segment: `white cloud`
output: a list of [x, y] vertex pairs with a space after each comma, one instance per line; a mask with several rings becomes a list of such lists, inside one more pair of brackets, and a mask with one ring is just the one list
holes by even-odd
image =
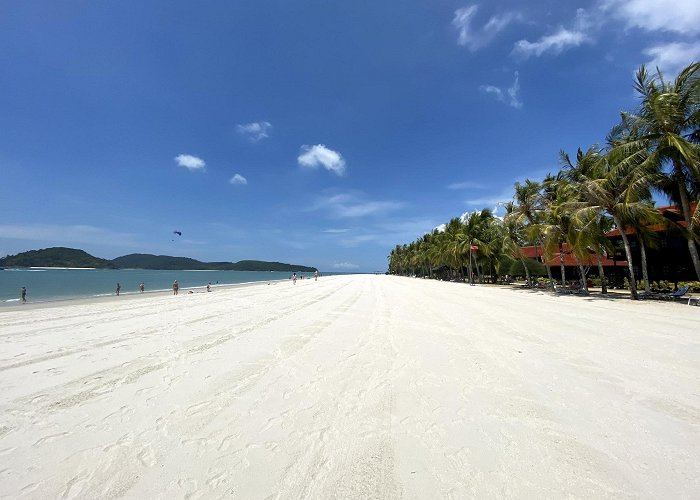
[[349, 231], [349, 229], [325, 229], [321, 231], [324, 233], [336, 234], [340, 234], [345, 233]]
[[345, 161], [340, 153], [328, 148], [324, 145], [320, 145], [309, 146], [305, 145], [301, 147], [302, 152], [298, 157], [298, 163], [301, 167], [313, 169], [320, 167], [332, 172], [341, 177], [345, 172]]
[[644, 55], [653, 58], [645, 63], [652, 72], [658, 67], [664, 75], [671, 77], [675, 76], [679, 71], [693, 61], [700, 60], [700, 42], [690, 43], [682, 43], [678, 42], [654, 46], [643, 50]]
[[254, 143], [268, 137], [272, 128], [271, 122], [263, 121], [244, 124], [240, 124], [236, 126], [237, 132], [245, 136]]
[[491, 85], [483, 85], [479, 87], [481, 91], [485, 92], [494, 96], [497, 100], [505, 103], [512, 107], [518, 109], [522, 108], [523, 104], [519, 97], [519, 92], [520, 88], [519, 81], [519, 74], [516, 70], [514, 74], [514, 81], [511, 87], [507, 88], [504, 92], [501, 88]]
[[569, 48], [578, 46], [589, 40], [588, 36], [582, 31], [570, 30], [564, 28], [560, 28], [557, 32], [553, 34], [541, 37], [537, 42], [530, 42], [526, 40], [521, 40], [515, 43], [513, 54], [526, 58], [533, 56], [540, 56], [546, 52], [550, 52], [554, 54], [558, 54]]
[[445, 231], [446, 229], [446, 223], [442, 223], [433, 229], [434, 230], [436, 230], [441, 233]]
[[126, 246], [133, 245], [135, 241], [134, 235], [126, 233], [117, 233], [98, 227], [87, 225], [63, 225], [41, 224], [21, 225], [15, 224], [0, 225], [0, 239], [21, 240], [42, 242], [47, 245], [64, 245], [71, 246], [77, 244], [110, 245], [115, 246]]
[[453, 190], [470, 189], [484, 189], [485, 186], [482, 184], [466, 181], [468, 182], [461, 182], [453, 183], [447, 186], [447, 189]]
[[336, 269], [355, 269], [359, 268], [359, 266], [355, 264], [348, 262], [339, 262], [341, 263], [337, 263], [333, 264], [333, 268]]
[[247, 179], [241, 175], [237, 173], [231, 178], [229, 182], [234, 185], [246, 185], [247, 183]]
[[628, 28], [639, 28], [649, 31], [667, 31], [679, 33], [685, 35], [691, 35], [700, 33], [700, 2], [696, 0], [603, 0], [601, 4], [602, 11], [611, 11], [613, 15], [624, 22]]
[[179, 166], [184, 167], [191, 171], [204, 170], [206, 163], [200, 158], [187, 154], [181, 154], [175, 157], [176, 162]]
[[474, 51], [489, 44], [496, 35], [510, 24], [521, 19], [519, 14], [512, 12], [507, 12], [500, 15], [494, 15], [489, 20], [482, 28], [473, 28], [472, 23], [475, 15], [478, 9], [478, 5], [472, 5], [455, 10], [452, 26], [458, 31], [458, 45], [469, 47], [469, 50]]
[[324, 198], [319, 200], [310, 210], [314, 211], [319, 210], [323, 210], [332, 216], [343, 218], [351, 218], [378, 215], [402, 208], [404, 204], [399, 202], [391, 201], [375, 201], [367, 200], [361, 195], [353, 193], [341, 193]]

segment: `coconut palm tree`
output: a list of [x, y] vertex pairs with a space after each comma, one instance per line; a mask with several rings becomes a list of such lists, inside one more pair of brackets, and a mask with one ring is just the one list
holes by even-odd
[[572, 186], [577, 192], [577, 198], [569, 202], [568, 206], [572, 209], [577, 223], [584, 224], [586, 220], [591, 220], [601, 213], [610, 216], [621, 235], [624, 244], [628, 266], [631, 296], [634, 300], [638, 299], [631, 247], [625, 231], [627, 220], [641, 220], [652, 222], [658, 221], [659, 213], [648, 204], [650, 186], [656, 181], [655, 172], [648, 161], [648, 151], [642, 147], [635, 150], [628, 147], [627, 149], [613, 148], [601, 157], [594, 166], [581, 173], [579, 182]]
[[504, 205], [505, 211], [505, 215], [503, 221], [503, 249], [515, 256], [521, 261], [525, 273], [528, 286], [532, 287], [532, 282], [528, 267], [522, 249], [524, 242], [524, 225], [521, 218], [518, 213], [518, 209], [514, 202], [510, 201]]
[[642, 99], [636, 114], [623, 114], [623, 122], [629, 130], [629, 135], [633, 140], [626, 147], [638, 148], [642, 146], [649, 148], [648, 162], [655, 165], [664, 175], [664, 182], [656, 183], [672, 200], [680, 205], [685, 223], [688, 247], [697, 277], [700, 279], [700, 258], [696, 244], [700, 237], [700, 213], [696, 207], [693, 213], [692, 202], [700, 199], [700, 123], [700, 62], [694, 62], [682, 70], [674, 81], [666, 81], [659, 70], [654, 74], [649, 74], [643, 64], [636, 74], [635, 89]]
[[[542, 215], [546, 208], [546, 200], [543, 196], [542, 190], [544, 186], [538, 182], [526, 179], [524, 183], [516, 182], [514, 186], [514, 197], [517, 216], [522, 218], [528, 225], [528, 231], [529, 239], [539, 244], [542, 254], [544, 254], [544, 240], [541, 223]], [[549, 281], [552, 281], [551, 269], [544, 258]]]
[[[484, 209], [479, 212], [473, 212], [466, 215], [463, 220], [463, 226], [461, 232], [456, 236], [463, 255], [468, 253], [469, 257], [469, 279], [471, 284], [474, 284], [473, 275], [473, 268], [472, 263], [476, 264], [476, 260], [474, 256], [475, 246], [484, 256], [488, 250], [488, 228], [494, 217], [490, 209]], [[477, 273], [481, 279], [481, 273], [477, 264]]]

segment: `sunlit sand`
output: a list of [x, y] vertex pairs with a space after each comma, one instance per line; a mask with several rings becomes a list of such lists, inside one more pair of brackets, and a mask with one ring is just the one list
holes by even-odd
[[676, 304], [550, 295], [546, 293], [384, 276], [355, 275], [266, 284], [194, 294], [142, 296], [0, 311], [0, 495], [9, 498], [411, 498], [691, 498], [700, 494], [700, 308]]

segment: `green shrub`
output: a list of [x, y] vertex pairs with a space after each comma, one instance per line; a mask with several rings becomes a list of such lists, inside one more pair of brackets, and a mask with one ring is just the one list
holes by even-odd
[[[533, 259], [525, 259], [526, 264], [531, 276], [531, 277], [546, 276], [547, 274], [546, 267], [541, 263]], [[525, 276], [525, 271], [522, 262], [519, 260], [515, 260], [511, 265], [510, 269], [508, 274], [515, 276]]]

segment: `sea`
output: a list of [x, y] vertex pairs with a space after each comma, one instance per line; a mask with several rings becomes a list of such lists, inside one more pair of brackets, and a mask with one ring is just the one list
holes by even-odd
[[[23, 268], [0, 270], [0, 306], [15, 305], [21, 302], [21, 287], [27, 287], [27, 303], [47, 302], [114, 295], [119, 282], [121, 295], [138, 294], [140, 283], [144, 283], [146, 293], [172, 290], [172, 281], [177, 280], [180, 285], [180, 291], [203, 289], [210, 282], [214, 289], [218, 286], [247, 283], [286, 280], [291, 276], [291, 272], [180, 270], [106, 269]], [[297, 277], [312, 278], [314, 273], [297, 273]], [[326, 275], [343, 273], [321, 273]]]

